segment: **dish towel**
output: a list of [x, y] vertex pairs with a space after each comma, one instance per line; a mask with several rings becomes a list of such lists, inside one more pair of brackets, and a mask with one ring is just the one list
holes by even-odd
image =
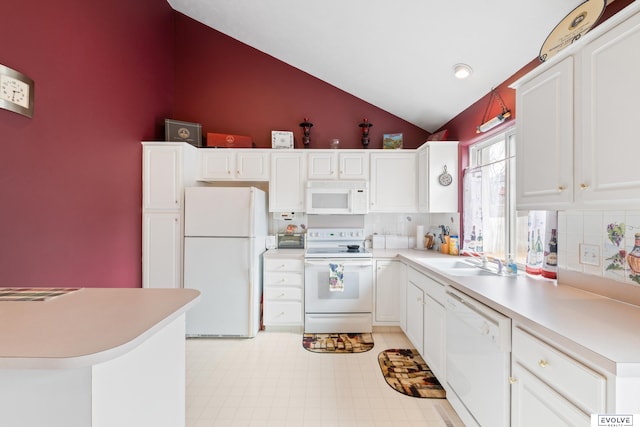
[[329, 276], [329, 290], [332, 292], [344, 292], [344, 264], [337, 264], [329, 263], [329, 269], [330, 267]]

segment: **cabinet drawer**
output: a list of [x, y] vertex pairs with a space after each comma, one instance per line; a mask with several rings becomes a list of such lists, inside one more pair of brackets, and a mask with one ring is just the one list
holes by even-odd
[[303, 273], [289, 272], [265, 272], [264, 277], [264, 286], [277, 285], [302, 286], [303, 282]]
[[302, 325], [303, 321], [302, 314], [302, 303], [298, 302], [281, 302], [265, 301], [264, 308], [264, 321], [265, 325], [291, 324]]
[[533, 374], [552, 387], [587, 413], [600, 413], [605, 411], [606, 378], [602, 375], [541, 340], [518, 328], [513, 328], [512, 355], [523, 366]]
[[433, 299], [443, 305], [445, 304], [445, 297], [446, 291], [444, 285], [432, 279], [426, 275], [412, 268], [410, 268], [408, 272], [408, 279], [422, 290]]
[[269, 272], [288, 271], [303, 272], [304, 267], [304, 263], [302, 259], [270, 259], [266, 258], [264, 261], [264, 270]]
[[290, 300], [301, 302], [302, 300], [302, 287], [282, 287], [268, 286], [264, 288], [264, 296], [265, 300], [273, 301]]

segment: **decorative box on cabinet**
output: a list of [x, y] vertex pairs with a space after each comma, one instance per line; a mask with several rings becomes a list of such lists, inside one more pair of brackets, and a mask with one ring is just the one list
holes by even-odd
[[182, 287], [182, 228], [184, 187], [195, 184], [195, 171], [197, 167], [197, 149], [188, 143], [172, 142], [143, 142], [143, 204], [142, 253], [142, 287], [177, 288]]
[[370, 153], [370, 212], [417, 212], [417, 183], [416, 174], [417, 166], [415, 150], [382, 150]]
[[264, 258], [263, 291], [263, 322], [266, 330], [279, 327], [291, 327], [302, 330], [304, 326], [303, 310], [304, 292], [304, 264], [301, 250], [298, 256], [266, 253]]
[[[442, 212], [446, 213], [458, 211], [458, 141], [435, 141], [425, 143], [417, 150], [418, 162], [418, 209], [422, 212]], [[446, 173], [452, 177], [449, 185], [443, 185], [439, 179], [446, 169]]]

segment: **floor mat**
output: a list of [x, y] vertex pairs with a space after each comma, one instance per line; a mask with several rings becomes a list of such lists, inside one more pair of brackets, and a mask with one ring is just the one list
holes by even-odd
[[343, 333], [325, 334], [313, 333], [303, 335], [303, 347], [308, 351], [320, 353], [359, 353], [371, 350], [374, 346], [373, 338], [371, 333]]
[[409, 396], [423, 398], [437, 398], [442, 399], [447, 397], [445, 391], [416, 349], [390, 349], [384, 351], [379, 354], [378, 359], [383, 375], [387, 383], [394, 389], [399, 392]]

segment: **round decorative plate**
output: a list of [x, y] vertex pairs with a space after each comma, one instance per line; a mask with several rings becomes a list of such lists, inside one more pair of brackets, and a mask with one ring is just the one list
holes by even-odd
[[591, 29], [601, 16], [606, 6], [606, 0], [586, 0], [578, 6], [565, 17], [561, 20], [548, 36], [541, 48], [539, 55], [539, 59], [544, 62], [574, 42]]
[[443, 173], [439, 175], [438, 179], [440, 184], [444, 186], [449, 186], [452, 182], [452, 178], [451, 174], [448, 173], [446, 165], [444, 167]]

